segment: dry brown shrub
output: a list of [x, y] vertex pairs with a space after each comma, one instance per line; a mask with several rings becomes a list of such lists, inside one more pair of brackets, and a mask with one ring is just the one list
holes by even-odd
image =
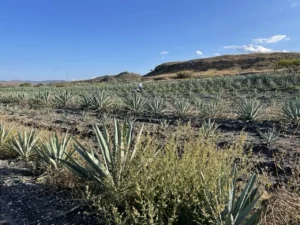
[[176, 78], [179, 79], [183, 79], [192, 78], [193, 77], [193, 73], [190, 71], [180, 71], [176, 73]]
[[83, 188], [86, 182], [67, 169], [63, 168], [62, 170], [58, 171], [51, 171], [46, 175], [48, 176], [43, 177], [40, 179], [43, 183], [48, 185], [56, 189], [62, 189], [69, 188], [78, 189]]
[[275, 193], [270, 199], [268, 199], [263, 213], [262, 214], [260, 225], [299, 225], [300, 223], [300, 196], [294, 193], [289, 192], [285, 190], [280, 190]]

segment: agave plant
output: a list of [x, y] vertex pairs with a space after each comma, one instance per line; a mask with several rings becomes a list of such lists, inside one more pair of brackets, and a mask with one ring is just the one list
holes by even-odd
[[96, 92], [96, 94], [91, 97], [91, 104], [93, 108], [99, 110], [103, 110], [111, 106], [114, 103], [111, 101], [111, 97], [107, 95], [107, 93], [104, 90]]
[[40, 92], [34, 95], [33, 96], [33, 97], [30, 102], [31, 106], [37, 107], [43, 105], [45, 106], [49, 104], [50, 102], [51, 97], [51, 93], [48, 91], [44, 91], [46, 92]]
[[211, 121], [210, 117], [208, 120], [204, 120], [204, 121], [200, 129], [199, 128], [200, 135], [201, 135], [206, 138], [214, 136], [217, 134], [217, 130], [218, 126], [214, 121]]
[[92, 149], [88, 150], [75, 139], [74, 149], [80, 155], [83, 165], [71, 157], [68, 161], [64, 161], [65, 165], [74, 172], [83, 178], [104, 185], [107, 179], [112, 185], [118, 186], [122, 179], [122, 174], [129, 163], [133, 160], [137, 153], [138, 146], [140, 143], [143, 127], [143, 125], [134, 141], [133, 136], [133, 125], [125, 122], [122, 128], [117, 120], [114, 120], [114, 131], [113, 140], [110, 140], [109, 134], [105, 125], [102, 133], [97, 126], [92, 126], [97, 139], [99, 149], [101, 150], [102, 160]]
[[22, 158], [26, 161], [28, 160], [31, 155], [32, 155], [37, 144], [39, 139], [36, 135], [35, 131], [33, 130], [32, 129], [29, 133], [26, 131], [25, 130], [23, 136], [19, 131], [17, 137], [14, 137], [13, 141], [12, 139], [12, 144], [13, 150], [15, 150], [21, 158]]
[[284, 104], [283, 108], [282, 106], [282, 111], [285, 117], [290, 120], [298, 122], [300, 119], [300, 99], [299, 97], [294, 100], [291, 100]]
[[103, 125], [105, 125], [110, 121], [111, 117], [108, 113], [103, 113], [99, 116], [99, 120], [98, 121]]
[[125, 98], [124, 102], [127, 109], [134, 113], [140, 112], [144, 111], [144, 107], [146, 103], [141, 94], [135, 92]]
[[[235, 164], [232, 171], [232, 180], [229, 185], [229, 194], [227, 199], [223, 202], [217, 199], [217, 197], [210, 194], [209, 190], [206, 186], [206, 181], [204, 176], [202, 172], [200, 173], [201, 177], [202, 184], [204, 188], [204, 196], [207, 203], [209, 212], [212, 216], [213, 224], [236, 225], [253, 225], [258, 224], [259, 219], [261, 210], [256, 210], [254, 213], [254, 208], [260, 197], [258, 193], [258, 189], [254, 187], [256, 179], [256, 174], [254, 174], [249, 178], [240, 195], [236, 196], [238, 192], [237, 181], [237, 170]], [[217, 208], [213, 207], [213, 202], [218, 204], [222, 203], [226, 205], [225, 209], [221, 213]], [[221, 185], [226, 185], [226, 182], [221, 181], [220, 184], [219, 191], [222, 192], [226, 189]]]
[[19, 105], [9, 106], [8, 104], [6, 108], [8, 113], [12, 115], [20, 112], [21, 110]]
[[12, 93], [12, 94], [5, 96], [3, 100], [3, 103], [20, 103], [26, 99], [27, 95], [24, 93]]
[[0, 102], [4, 104], [8, 104], [12, 102], [12, 99], [10, 98], [5, 94], [3, 96], [3, 93], [0, 97]]
[[185, 115], [189, 113], [191, 111], [192, 107], [191, 103], [189, 101], [182, 99], [175, 99], [174, 104], [173, 102], [173, 106], [178, 114], [181, 115]]
[[165, 119], [159, 121], [159, 126], [162, 130], [166, 130], [168, 128], [171, 121], [169, 121]]
[[214, 101], [207, 103], [209, 104], [206, 104], [204, 108], [204, 112], [205, 116], [213, 117], [217, 114], [218, 114], [221, 108], [220, 101], [216, 99], [212, 100]]
[[56, 104], [62, 107], [66, 107], [72, 102], [74, 95], [73, 93], [67, 90], [61, 92], [57, 95], [55, 95], [55, 100]]
[[63, 111], [61, 114], [61, 116], [62, 120], [67, 121], [68, 121], [69, 117], [69, 112], [67, 111]]
[[152, 99], [151, 99], [148, 101], [146, 107], [147, 105], [147, 111], [154, 114], [158, 114], [162, 113], [166, 111], [166, 103], [164, 99], [162, 98], [156, 97]]
[[203, 113], [205, 109], [205, 105], [203, 100], [199, 98], [194, 98], [196, 97], [192, 98], [192, 101], [194, 105], [197, 112], [197, 113], [201, 114]]
[[15, 94], [12, 94], [14, 103], [18, 103], [20, 104], [26, 102], [28, 97], [27, 93], [23, 92], [19, 92]]
[[88, 108], [91, 106], [91, 96], [87, 93], [83, 94], [80, 94], [78, 98], [78, 102], [79, 106], [83, 109], [87, 109]]
[[260, 136], [266, 144], [270, 146], [271, 144], [275, 143], [278, 139], [278, 134], [277, 134], [275, 129], [274, 128], [270, 130], [269, 130], [266, 132], [261, 132], [259, 129], [258, 132]]
[[50, 138], [49, 142], [44, 142], [36, 151], [43, 161], [50, 165], [51, 165], [51, 167], [57, 170], [62, 160], [66, 161], [68, 157], [72, 155], [72, 154], [67, 155], [68, 151], [69, 144], [72, 137], [65, 134], [64, 138], [60, 141], [56, 133], [53, 133], [51, 137]]
[[113, 101], [112, 108], [115, 110], [121, 109], [123, 106], [123, 100], [117, 97], [115, 97]]
[[10, 135], [11, 127], [6, 128], [5, 124], [6, 123], [2, 122], [0, 124], [0, 145], [6, 142], [8, 138]]
[[251, 121], [258, 117], [263, 107], [259, 101], [258, 100], [250, 99], [246, 99], [244, 98], [240, 103], [238, 106], [237, 113], [239, 118], [243, 120], [247, 120]]

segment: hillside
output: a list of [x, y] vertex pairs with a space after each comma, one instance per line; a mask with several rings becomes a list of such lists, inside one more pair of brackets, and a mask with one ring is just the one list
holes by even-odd
[[158, 66], [144, 77], [148, 77], [168, 75], [174, 74], [179, 71], [191, 71], [200, 75], [203, 74], [203, 75], [211, 73], [224, 74], [233, 74], [250, 72], [271, 71], [273, 70], [275, 65], [277, 61], [281, 59], [294, 58], [300, 58], [300, 53], [272, 53], [264, 54], [261, 53], [257, 54], [230, 55], [219, 56], [210, 58], [197, 59], [193, 60], [177, 62], [170, 62], [162, 64]]
[[129, 72], [123, 72], [117, 75], [107, 75], [103, 76], [88, 80], [82, 81], [85, 82], [124, 82], [137, 81], [141, 79], [143, 77], [140, 75], [135, 73]]

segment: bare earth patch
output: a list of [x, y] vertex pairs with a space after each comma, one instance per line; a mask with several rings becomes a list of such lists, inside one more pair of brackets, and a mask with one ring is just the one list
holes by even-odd
[[95, 214], [90, 211], [84, 204], [83, 200], [70, 199], [69, 191], [63, 191], [55, 192], [44, 186], [44, 185], [35, 183], [35, 178], [31, 172], [27, 169], [23, 163], [19, 162], [10, 162], [6, 160], [0, 160], [0, 225], [8, 224], [15, 225], [62, 224], [62, 225], [97, 224], [104, 224], [97, 219]]

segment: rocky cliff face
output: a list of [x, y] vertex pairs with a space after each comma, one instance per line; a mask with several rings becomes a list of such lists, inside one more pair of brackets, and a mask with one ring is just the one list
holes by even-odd
[[226, 55], [210, 58], [198, 59], [187, 61], [179, 62], [175, 62], [165, 63], [158, 66], [151, 72], [145, 76], [154, 76], [164, 74], [175, 73], [179, 71], [188, 70], [196, 72], [201, 72], [211, 70], [220, 70], [239, 69], [242, 71], [252, 70], [259, 71], [266, 70], [270, 70], [274, 69], [275, 64], [281, 59], [296, 58], [300, 58], [300, 53], [270, 53], [266, 54], [255, 54], [233, 55]]

